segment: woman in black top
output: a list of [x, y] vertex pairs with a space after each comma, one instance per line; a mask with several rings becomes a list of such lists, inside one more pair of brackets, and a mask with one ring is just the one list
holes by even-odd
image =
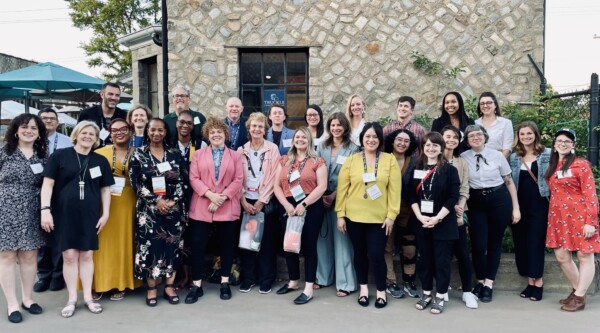
[[[433, 121], [431, 130], [440, 133], [445, 126], [451, 125], [457, 128], [461, 131], [461, 137], [464, 137], [464, 132], [467, 126], [474, 124], [474, 120], [467, 116], [462, 96], [457, 92], [448, 92], [443, 99], [441, 107], [441, 116]], [[459, 147], [459, 152], [463, 152], [467, 149], [466, 140], [463, 140]]]
[[436, 281], [436, 300], [430, 312], [436, 314], [442, 313], [444, 309], [444, 298], [448, 290], [450, 280], [452, 248], [454, 242], [458, 237], [455, 209], [459, 196], [460, 181], [457, 170], [446, 161], [443, 155], [445, 143], [440, 133], [430, 131], [423, 139], [421, 145], [421, 154], [414, 169], [409, 190], [409, 201], [414, 214], [409, 222], [415, 231], [419, 256], [417, 264], [417, 270], [423, 289], [423, 296], [416, 305], [416, 309], [423, 310], [429, 306], [433, 300], [432, 290], [434, 277]]

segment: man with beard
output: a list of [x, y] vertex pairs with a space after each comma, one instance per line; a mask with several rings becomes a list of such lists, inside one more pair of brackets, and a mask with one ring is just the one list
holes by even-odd
[[240, 99], [236, 97], [232, 97], [228, 99], [226, 106], [226, 110], [227, 114], [225, 121], [229, 128], [230, 133], [230, 137], [226, 141], [226, 145], [231, 149], [235, 151], [239, 147], [244, 145], [248, 140], [247, 132], [246, 127], [246, 118], [242, 117], [242, 113], [244, 108]]
[[101, 104], [82, 110], [78, 118], [78, 122], [85, 120], [93, 121], [98, 125], [101, 131], [99, 136], [100, 140], [100, 144], [99, 148], [112, 143], [108, 126], [111, 121], [118, 118], [126, 119], [127, 112], [116, 107], [119, 102], [121, 94], [120, 86], [114, 83], [107, 82], [103, 85], [100, 94], [102, 100]]
[[169, 137], [167, 141], [172, 142], [177, 140], [177, 126], [176, 126], [179, 116], [182, 111], [188, 111], [193, 117], [194, 139], [198, 140], [202, 140], [202, 127], [206, 120], [205, 116], [199, 112], [191, 110], [189, 107], [190, 100], [190, 95], [188, 90], [182, 86], [177, 86], [172, 92], [172, 103], [175, 111], [165, 115], [163, 119], [167, 125], [168, 133]]

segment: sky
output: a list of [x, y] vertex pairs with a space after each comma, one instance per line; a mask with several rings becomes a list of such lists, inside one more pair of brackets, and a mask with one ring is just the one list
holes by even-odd
[[[62, 0], [24, 0], [14, 1], [3, 0], [0, 9], [0, 53], [40, 62], [50, 61], [100, 78], [101, 69], [89, 67], [86, 63], [86, 57], [79, 45], [93, 36], [91, 31], [81, 31], [73, 26], [68, 15], [67, 3]], [[560, 93], [589, 87], [591, 73], [600, 73], [600, 0], [547, 0], [545, 74], [549, 83]], [[599, 37], [594, 40], [594, 34]]]

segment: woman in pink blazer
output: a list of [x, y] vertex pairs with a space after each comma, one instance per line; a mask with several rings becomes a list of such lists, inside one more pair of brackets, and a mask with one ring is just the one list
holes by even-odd
[[189, 224], [190, 232], [191, 264], [193, 285], [185, 300], [185, 304], [193, 304], [203, 295], [202, 282], [202, 274], [204, 270], [204, 257], [213, 221], [221, 255], [221, 275], [220, 298], [226, 300], [231, 299], [231, 290], [229, 284], [229, 273], [231, 269], [234, 254], [236, 221], [240, 216], [240, 201], [243, 179], [242, 158], [238, 153], [226, 147], [224, 139], [229, 137], [229, 130], [224, 121], [216, 117], [209, 117], [203, 128], [203, 136], [209, 138], [210, 146], [195, 152], [190, 167], [190, 184], [193, 190], [189, 213], [190, 220]]

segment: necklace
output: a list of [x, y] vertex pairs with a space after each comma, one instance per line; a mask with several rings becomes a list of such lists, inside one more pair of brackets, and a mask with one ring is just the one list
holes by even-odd
[[84, 200], [84, 190], [85, 184], [84, 179], [87, 168], [87, 161], [84, 161], [84, 166], [83, 175], [82, 177], [81, 172], [82, 166], [79, 158], [79, 154], [75, 151], [77, 157], [80, 170], [79, 175], [78, 173], [79, 183], [79, 196], [81, 201]]

